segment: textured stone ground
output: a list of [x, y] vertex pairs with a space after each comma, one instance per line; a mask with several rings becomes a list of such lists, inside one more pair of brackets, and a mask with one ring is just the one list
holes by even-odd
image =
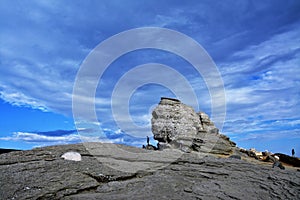
[[[256, 161], [252, 162], [250, 158], [242, 158], [242, 160], [227, 158], [219, 158], [209, 155], [197, 153], [183, 153], [177, 150], [171, 150], [159, 152], [112, 144], [94, 144], [87, 145], [89, 151], [82, 145], [70, 145], [41, 148], [28, 151], [13, 152], [0, 155], [0, 199], [143, 199], [147, 198], [154, 199], [262, 199], [300, 199], [300, 172], [295, 168], [288, 167], [285, 171], [278, 168], [271, 169], [271, 163], [260, 164]], [[82, 161], [77, 162], [64, 160], [59, 156], [68, 151], [76, 151], [82, 155]]]

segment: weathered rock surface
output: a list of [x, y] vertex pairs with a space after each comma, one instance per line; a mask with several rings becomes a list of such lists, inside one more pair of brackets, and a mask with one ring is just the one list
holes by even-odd
[[276, 155], [281, 159], [279, 160], [287, 164], [291, 165], [295, 167], [300, 167], [300, 159], [296, 157], [289, 156], [281, 153], [277, 153], [273, 154]]
[[[254, 162], [260, 162], [253, 159], [253, 163], [243, 160], [228, 158], [217, 158], [210, 155], [197, 152], [187, 153], [174, 149], [167, 149], [163, 151], [153, 151], [120, 145], [112, 144], [93, 143], [83, 146], [82, 144], [46, 147], [28, 151], [12, 152], [0, 155], [0, 199], [145, 199], [149, 198], [154, 199], [258, 199], [300, 199], [300, 172], [293, 168], [288, 168], [284, 171], [277, 168], [272, 169], [270, 163], [258, 164]], [[72, 161], [61, 158], [62, 154], [69, 151], [81, 153], [82, 161]], [[128, 164], [131, 171], [127, 169], [120, 170]]]
[[234, 142], [230, 141], [230, 139], [224, 135], [220, 134], [218, 128], [216, 128], [213, 122], [209, 119], [208, 115], [203, 112], [196, 113], [193, 108], [182, 103], [176, 99], [162, 97], [160, 102], [157, 107], [153, 110], [151, 123], [152, 125], [152, 131], [154, 135], [154, 139], [158, 140], [160, 148], [177, 148], [187, 152], [194, 151], [215, 153], [218, 154], [228, 154], [232, 153], [235, 146]]

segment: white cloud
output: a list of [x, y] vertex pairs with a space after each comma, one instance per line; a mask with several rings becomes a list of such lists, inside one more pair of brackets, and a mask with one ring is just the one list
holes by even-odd
[[244, 137], [243, 137], [238, 140], [243, 141], [252, 140], [256, 140], [258, 141], [267, 139], [268, 140], [279, 140], [286, 139], [288, 136], [288, 139], [300, 139], [300, 129], [296, 129], [292, 132], [288, 130], [276, 131], [265, 131], [264, 134], [258, 133], [253, 133], [245, 134]]
[[72, 134], [64, 136], [51, 136], [41, 135], [37, 133], [19, 132], [14, 132], [12, 136], [9, 136], [0, 138], [0, 140], [10, 141], [19, 141], [30, 142], [37, 143], [35, 142], [41, 143], [50, 142], [65, 143], [69, 143], [76, 142], [80, 141], [80, 138], [78, 134]]
[[[42, 135], [37, 133], [23, 132], [15, 132], [11, 135], [13, 136], [0, 137], [0, 140], [6, 141], [19, 142], [33, 143], [35, 147], [54, 145], [61, 144], [79, 143], [84, 142], [92, 142], [113, 143], [120, 143], [124, 142], [124, 139], [122, 138], [111, 139], [107, 138], [102, 138], [98, 136], [90, 136], [83, 134], [72, 134], [60, 136], [56, 136]], [[116, 134], [119, 134], [117, 130]], [[86, 130], [82, 130], [80, 131], [84, 131]]]
[[230, 62], [220, 64], [219, 68], [223, 76], [226, 89], [227, 112], [225, 125], [222, 133], [229, 134], [237, 143], [251, 140], [259, 142], [261, 139], [274, 140], [286, 138], [299, 138], [299, 122], [300, 117], [299, 108], [299, 101], [300, 95], [299, 91], [300, 85], [300, 70], [299, 66], [300, 60], [300, 40], [298, 36], [300, 33], [300, 28], [294, 27], [292, 30], [277, 34], [267, 40], [255, 45], [250, 46], [240, 51], [234, 53], [233, 58]]
[[8, 90], [3, 90], [5, 91], [0, 91], [0, 98], [7, 102], [11, 103], [12, 105], [19, 106], [26, 106], [31, 107], [35, 109], [39, 109], [46, 112], [47, 110], [48, 112], [48, 108], [44, 105], [39, 100], [29, 97], [22, 93], [17, 91], [13, 92], [13, 91], [8, 92]]

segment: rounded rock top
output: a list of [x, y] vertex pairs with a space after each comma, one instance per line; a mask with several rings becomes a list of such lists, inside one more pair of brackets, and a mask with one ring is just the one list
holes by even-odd
[[165, 97], [161, 97], [160, 103], [158, 104], [171, 104], [169, 105], [175, 104], [179, 104], [182, 102], [180, 100], [173, 98]]

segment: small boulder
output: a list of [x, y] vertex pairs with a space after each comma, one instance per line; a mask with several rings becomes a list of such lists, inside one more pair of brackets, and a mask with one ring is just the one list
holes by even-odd
[[65, 159], [65, 160], [80, 161], [82, 160], [81, 155], [77, 152], [67, 152], [65, 153], [61, 156], [61, 157]]

